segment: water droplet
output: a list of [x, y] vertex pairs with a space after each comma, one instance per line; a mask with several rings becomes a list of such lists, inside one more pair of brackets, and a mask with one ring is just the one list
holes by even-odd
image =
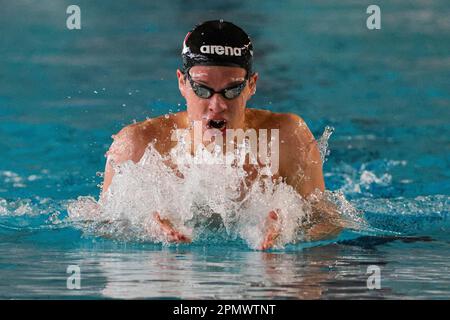
[[329, 126], [326, 126], [324, 132], [318, 141], [318, 143], [319, 151], [321, 156], [322, 162], [325, 162], [326, 160], [326, 156], [329, 155], [328, 145], [328, 141], [330, 137], [334, 130], [334, 128]]

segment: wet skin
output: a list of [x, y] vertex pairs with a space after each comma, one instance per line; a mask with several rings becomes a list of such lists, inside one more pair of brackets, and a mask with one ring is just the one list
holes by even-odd
[[[114, 175], [111, 160], [118, 164], [128, 160], [138, 163], [150, 142], [155, 142], [154, 147], [161, 154], [167, 156], [172, 148], [178, 143], [172, 140], [172, 134], [175, 129], [188, 129], [192, 133], [192, 121], [200, 121], [207, 138], [210, 120], [223, 120], [227, 129], [255, 129], [279, 129], [279, 169], [274, 178], [282, 177], [290, 185], [305, 199], [316, 190], [323, 192], [325, 188], [320, 153], [316, 141], [304, 121], [297, 115], [289, 113], [278, 113], [245, 107], [247, 103], [256, 91], [257, 74], [252, 75], [240, 95], [230, 100], [217, 93], [207, 99], [199, 98], [193, 90], [191, 85], [180, 70], [177, 70], [178, 85], [181, 95], [185, 98], [187, 110], [173, 114], [168, 117], [162, 116], [126, 126], [120, 132], [113, 136], [114, 141], [107, 153], [108, 159], [106, 164], [102, 195], [107, 191]], [[236, 67], [208, 66], [193, 66], [189, 72], [193, 81], [218, 91], [231, 87], [242, 82], [247, 74], [244, 69]], [[309, 240], [316, 240], [335, 236], [342, 230], [338, 222], [338, 213], [330, 203], [319, 201], [317, 206], [313, 206], [313, 213], [317, 212], [317, 223], [308, 230]], [[265, 224], [265, 235], [259, 249], [265, 250], [273, 247], [280, 232], [280, 216], [275, 209], [268, 213]], [[168, 241], [177, 242], [190, 242], [189, 238], [176, 230], [169, 220], [160, 218], [159, 213], [154, 213], [154, 218], [159, 224]], [[258, 168], [254, 165], [248, 165], [243, 168], [249, 173], [249, 180], [254, 179]]]

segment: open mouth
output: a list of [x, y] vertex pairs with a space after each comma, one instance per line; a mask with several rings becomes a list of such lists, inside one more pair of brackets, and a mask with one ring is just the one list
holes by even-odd
[[215, 120], [216, 119], [209, 119], [207, 123], [207, 127], [211, 129], [212, 128], [222, 130], [224, 130], [226, 126], [226, 120], [219, 119]]

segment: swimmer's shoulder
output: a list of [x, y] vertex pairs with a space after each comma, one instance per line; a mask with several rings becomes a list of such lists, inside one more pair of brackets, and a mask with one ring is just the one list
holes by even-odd
[[111, 137], [113, 141], [107, 153], [108, 159], [112, 159], [116, 163], [121, 163], [128, 160], [131, 160], [135, 162], [138, 162], [142, 156], [143, 152], [140, 151], [143, 149], [144, 139], [142, 135], [142, 128], [141, 123], [134, 123], [124, 127], [117, 133], [112, 135]]
[[252, 119], [256, 119], [253, 127], [260, 129], [279, 129], [280, 149], [283, 153], [291, 153], [292, 150], [300, 150], [298, 149], [306, 150], [312, 143], [316, 143], [314, 137], [304, 120], [298, 115], [294, 113], [280, 113], [259, 109], [249, 109], [247, 115]]
[[288, 131], [288, 129], [295, 129], [299, 127], [307, 127], [305, 121], [298, 115], [294, 113], [281, 113], [273, 112], [268, 110], [251, 108], [247, 108], [246, 111], [247, 112], [246, 116], [250, 118], [252, 121], [257, 123], [257, 127], [262, 128], [285, 129], [282, 131]]
[[153, 118], [149, 118], [143, 121], [131, 124], [124, 127], [116, 134], [112, 136], [114, 140], [112, 147], [115, 145], [121, 146], [119, 152], [124, 151], [128, 154], [129, 158], [138, 161], [145, 151], [145, 150], [150, 143], [154, 143], [155, 148], [160, 152], [165, 152], [173, 145], [171, 140], [173, 129], [181, 128], [185, 122], [186, 112], [179, 112], [174, 114], [164, 115]]
[[307, 146], [315, 141], [314, 137], [308, 126], [302, 117], [294, 113], [277, 113], [275, 116], [280, 129], [280, 139], [286, 142], [286, 145], [299, 148], [303, 148]]
[[313, 163], [321, 163], [320, 157], [320, 153], [318, 149], [316, 140], [304, 120], [298, 115], [294, 113], [277, 113], [266, 110], [254, 109], [252, 112], [254, 117], [259, 119], [259, 128], [275, 129], [279, 129], [280, 165], [279, 172], [281, 176], [291, 178], [297, 174], [299, 168], [306, 168]]

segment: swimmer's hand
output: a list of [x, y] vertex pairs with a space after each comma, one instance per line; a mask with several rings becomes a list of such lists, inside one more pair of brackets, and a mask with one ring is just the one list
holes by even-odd
[[159, 213], [154, 211], [153, 216], [163, 232], [167, 238], [169, 242], [186, 243], [190, 243], [191, 239], [178, 231], [175, 228], [170, 221], [170, 220], [161, 218]]
[[265, 233], [264, 238], [259, 248], [257, 249], [263, 250], [267, 250], [271, 248], [275, 245], [276, 239], [280, 236], [281, 232], [281, 225], [280, 216], [277, 210], [274, 210], [270, 211], [266, 219], [265, 224]]

